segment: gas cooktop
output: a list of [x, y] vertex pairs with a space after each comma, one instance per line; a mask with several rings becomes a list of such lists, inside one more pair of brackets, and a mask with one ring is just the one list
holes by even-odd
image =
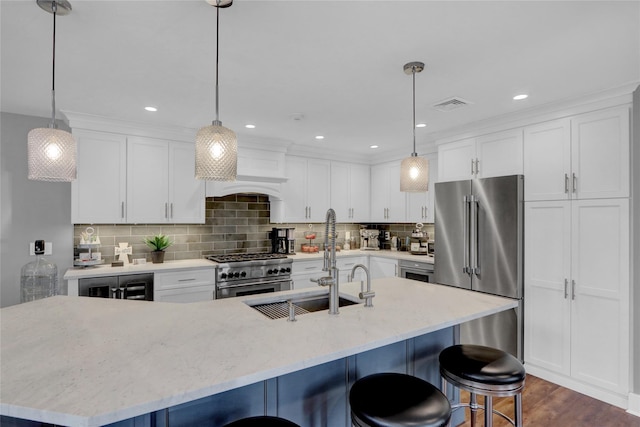
[[266, 260], [287, 258], [286, 254], [272, 253], [241, 253], [239, 254], [215, 255], [207, 256], [207, 259], [215, 262], [222, 263], [243, 262], [248, 261], [259, 261]]

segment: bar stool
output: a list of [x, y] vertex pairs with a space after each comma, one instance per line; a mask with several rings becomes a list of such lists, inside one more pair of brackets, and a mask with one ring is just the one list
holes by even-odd
[[237, 420], [223, 427], [300, 427], [299, 425], [285, 419], [271, 416], [256, 416]]
[[[490, 347], [475, 345], [455, 345], [442, 350], [439, 356], [440, 370], [442, 378], [442, 391], [446, 393], [447, 382], [470, 393], [470, 403], [453, 405], [453, 410], [462, 407], [470, 407], [471, 413], [471, 427], [476, 426], [476, 410], [484, 409], [485, 427], [493, 427], [493, 413], [500, 415], [516, 427], [523, 427], [522, 412], [522, 391], [524, 387], [526, 372], [519, 360], [506, 352]], [[514, 397], [515, 420], [511, 419], [504, 414], [493, 409], [492, 397]], [[485, 407], [477, 404], [477, 394], [485, 397]]]
[[353, 426], [360, 427], [399, 427], [403, 426], [424, 427], [443, 427], [448, 424], [451, 414], [451, 406], [447, 398], [435, 387], [426, 381], [410, 375], [391, 373], [380, 373], [364, 377], [356, 381], [350, 391], [349, 399], [351, 407], [351, 417]]

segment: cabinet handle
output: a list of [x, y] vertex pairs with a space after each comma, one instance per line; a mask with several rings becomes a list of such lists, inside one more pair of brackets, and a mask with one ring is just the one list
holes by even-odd
[[125, 219], [125, 203], [123, 200], [121, 203], [121, 218]]
[[173, 207], [173, 203], [170, 203], [170, 218], [172, 218], [173, 220], [174, 214]]
[[182, 282], [193, 281], [197, 280], [194, 278], [188, 278], [186, 279], [179, 279], [178, 282]]
[[397, 277], [398, 275], [398, 266], [396, 263], [394, 266], [394, 277]]
[[474, 175], [474, 159], [471, 159], [471, 175]]
[[314, 267], [305, 267], [305, 270], [315, 270], [319, 267], [312, 266]]
[[571, 281], [572, 287], [572, 292], [571, 290], [572, 294], [571, 299], [574, 300], [575, 300], [575, 280], [573, 280]]
[[577, 192], [577, 177], [575, 173], [572, 173], [572, 192], [575, 193]]
[[475, 163], [475, 174], [478, 175], [479, 173], [479, 160], [480, 159], [476, 158]]
[[565, 183], [565, 193], [568, 193], [569, 191], [569, 179], [568, 174], [565, 173], [564, 175]]
[[168, 218], [168, 203], [165, 203], [165, 218]]
[[564, 281], [564, 298], [566, 299], [568, 296], [568, 279], [565, 278]]

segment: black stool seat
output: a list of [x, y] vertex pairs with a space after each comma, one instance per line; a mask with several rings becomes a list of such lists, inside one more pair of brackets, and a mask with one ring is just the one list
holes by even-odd
[[300, 427], [299, 425], [285, 419], [276, 417], [268, 416], [256, 416], [238, 420], [226, 425], [225, 427]]
[[439, 354], [439, 360], [441, 371], [445, 370], [460, 379], [488, 385], [508, 385], [523, 382], [526, 376], [525, 369], [518, 359], [503, 351], [493, 348], [483, 346], [466, 344], [452, 346], [445, 349]]
[[426, 381], [410, 375], [391, 373], [380, 373], [371, 375], [360, 379], [352, 386], [349, 399], [351, 407], [352, 421], [355, 426], [398, 427], [402, 426], [425, 427], [442, 427], [448, 423], [451, 413], [451, 407], [447, 398], [435, 387]]

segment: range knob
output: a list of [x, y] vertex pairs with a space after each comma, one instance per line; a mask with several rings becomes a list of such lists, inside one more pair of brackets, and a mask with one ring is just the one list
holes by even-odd
[[240, 274], [241, 277], [244, 277], [248, 274], [244, 271], [242, 271]]
[[236, 272], [233, 274], [235, 278], [238, 278], [240, 274], [239, 272]]
[[273, 270], [269, 269], [267, 272], [267, 274], [270, 274], [268, 275], [273, 274]]
[[219, 276], [223, 279], [226, 279], [227, 277], [227, 273], [223, 273]]
[[291, 272], [291, 268], [289, 267], [287, 267], [286, 270], [287, 273], [290, 273]]
[[286, 269], [285, 268], [281, 268], [280, 271], [280, 273], [285, 273], [286, 271]]

